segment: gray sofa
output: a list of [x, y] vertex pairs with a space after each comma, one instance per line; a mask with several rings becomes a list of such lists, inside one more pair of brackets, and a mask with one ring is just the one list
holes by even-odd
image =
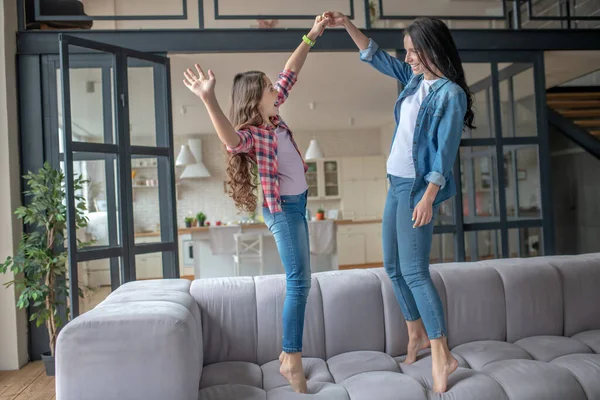
[[314, 274], [307, 309], [304, 338], [304, 364], [311, 395], [294, 394], [278, 371], [281, 345], [281, 318], [285, 285], [284, 276], [248, 277], [189, 281], [183, 280], [140, 281], [123, 285], [94, 309], [70, 322], [59, 335], [57, 346], [57, 400], [111, 399], [240, 400], [316, 399], [345, 400], [495, 399], [566, 400], [600, 399], [600, 254], [499, 260], [471, 263], [453, 263], [432, 266], [432, 276], [441, 296], [447, 316], [450, 348], [461, 366], [450, 378], [448, 393], [441, 395], [432, 393], [431, 362], [428, 350], [411, 367], [400, 364], [407, 345], [407, 332], [401, 312], [383, 269], [339, 271]]

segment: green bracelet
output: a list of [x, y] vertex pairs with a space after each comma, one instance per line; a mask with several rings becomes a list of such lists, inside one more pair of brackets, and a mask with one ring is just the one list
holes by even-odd
[[316, 42], [312, 40], [305, 35], [302, 38], [304, 42], [308, 44], [308, 45], [312, 47], [314, 46]]

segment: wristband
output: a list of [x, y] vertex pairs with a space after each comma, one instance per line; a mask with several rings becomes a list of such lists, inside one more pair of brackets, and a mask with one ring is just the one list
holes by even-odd
[[304, 42], [308, 44], [308, 45], [312, 47], [314, 46], [316, 42], [312, 40], [305, 35], [302, 38]]

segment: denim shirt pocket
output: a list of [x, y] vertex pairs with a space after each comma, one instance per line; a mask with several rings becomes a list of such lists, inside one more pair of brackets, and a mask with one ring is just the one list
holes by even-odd
[[429, 102], [426, 107], [426, 112], [430, 117], [437, 118], [442, 116], [443, 112], [443, 108], [439, 103], [438, 99], [433, 100]]

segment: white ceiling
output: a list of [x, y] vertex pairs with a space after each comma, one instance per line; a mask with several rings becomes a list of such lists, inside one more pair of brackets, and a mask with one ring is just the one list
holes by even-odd
[[[397, 84], [395, 80], [379, 73], [367, 64], [360, 61], [357, 52], [347, 53], [313, 53], [309, 55], [298, 81], [285, 105], [281, 109], [282, 116], [295, 131], [321, 131], [380, 128], [393, 122], [393, 107], [397, 94]], [[237, 72], [249, 70], [262, 70], [274, 81], [290, 55], [286, 53], [262, 53], [238, 54], [170, 54], [174, 135], [184, 135], [215, 132], [207, 113], [200, 99], [196, 98], [182, 83], [183, 71], [197, 62], [206, 70], [213, 69], [217, 78], [217, 95], [222, 108], [227, 112], [232, 80]], [[99, 69], [71, 69], [72, 116], [77, 131], [92, 136], [102, 136], [100, 73]], [[150, 68], [129, 68], [129, 98], [132, 136], [154, 136], [154, 97], [152, 72]], [[546, 54], [547, 86], [552, 86], [596, 69], [600, 62], [600, 54], [585, 52], [553, 52]], [[464, 64], [468, 82], [473, 83], [490, 75], [489, 64]], [[516, 85], [516, 91], [524, 90], [533, 91], [532, 72], [521, 75], [527, 82]], [[95, 90], [91, 93], [86, 90], [87, 81], [95, 81]], [[317, 104], [314, 110], [309, 109], [310, 102]]]
[[[281, 115], [294, 130], [334, 130], [350, 128], [350, 118], [354, 119], [354, 128], [367, 128], [380, 127], [393, 120], [392, 110], [397, 93], [396, 81], [380, 74], [368, 65], [360, 61], [357, 53], [316, 53], [310, 54], [286, 103], [281, 108]], [[249, 70], [264, 71], [273, 82], [289, 57], [288, 53], [253, 54], [228, 54], [170, 55], [171, 61], [174, 120], [174, 131], [178, 134], [185, 134], [212, 131], [210, 121], [201, 101], [192, 94], [182, 83], [182, 74], [185, 69], [199, 63], [205, 71], [212, 69], [217, 78], [217, 97], [222, 107], [227, 112], [233, 78], [236, 73]], [[189, 111], [183, 116], [180, 111], [183, 105]], [[310, 102], [317, 104], [314, 110], [309, 109]]]

